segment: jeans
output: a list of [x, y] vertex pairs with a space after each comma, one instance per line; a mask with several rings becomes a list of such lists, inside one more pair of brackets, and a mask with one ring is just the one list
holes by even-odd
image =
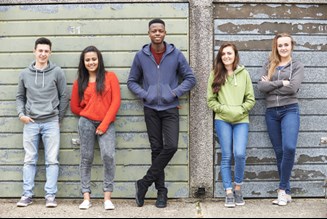
[[103, 192], [113, 192], [114, 181], [115, 171], [116, 166], [115, 163], [115, 147], [116, 143], [115, 128], [113, 122], [102, 136], [96, 135], [96, 130], [100, 123], [100, 122], [89, 120], [83, 117], [79, 119], [78, 131], [79, 129], [80, 142], [80, 146], [81, 160], [80, 164], [81, 186], [81, 190], [82, 194], [87, 193], [91, 193], [91, 171], [92, 165], [94, 158], [94, 151], [95, 141], [97, 138], [99, 145], [104, 169]]
[[231, 163], [234, 154], [234, 181], [236, 185], [243, 185], [244, 174], [246, 159], [246, 150], [248, 139], [249, 123], [241, 123], [233, 124], [220, 120], [215, 120], [215, 127], [219, 141], [221, 149], [222, 154], [221, 167], [221, 174], [223, 182], [223, 186], [225, 190], [229, 190], [233, 188], [232, 185], [232, 178]]
[[299, 104], [292, 104], [287, 106], [268, 108], [266, 111], [266, 122], [270, 139], [274, 149], [277, 161], [277, 166], [280, 180], [279, 189], [286, 190], [287, 195], [291, 193], [290, 188], [290, 180], [292, 169], [294, 164], [295, 154], [299, 131], [300, 125]]
[[34, 196], [33, 191], [35, 184], [35, 177], [37, 170], [38, 152], [40, 139], [41, 137], [44, 145], [45, 160], [46, 174], [46, 181], [44, 189], [47, 195], [44, 197], [55, 196], [57, 192], [57, 184], [59, 172], [59, 159], [60, 137], [60, 132], [59, 121], [52, 121], [54, 122], [40, 123], [29, 123], [24, 125], [23, 136], [23, 144], [25, 152], [24, 164], [23, 171], [23, 189], [24, 191], [23, 196], [30, 197]]
[[151, 186], [154, 181], [155, 187], [158, 191], [158, 193], [167, 193], [167, 189], [165, 186], [165, 174], [164, 170], [176, 152], [178, 147], [179, 133], [179, 112], [177, 108], [170, 109], [163, 111], [158, 111], [145, 107], [144, 109], [145, 119], [149, 140], [151, 147], [151, 155], [152, 165], [148, 170], [142, 181], [143, 185], [147, 187]]

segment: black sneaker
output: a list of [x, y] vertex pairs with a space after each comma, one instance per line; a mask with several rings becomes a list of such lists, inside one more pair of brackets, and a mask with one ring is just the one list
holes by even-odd
[[139, 180], [135, 182], [136, 196], [135, 194], [136, 203], [138, 207], [142, 207], [144, 204], [144, 202], [145, 196], [148, 190], [148, 188], [143, 186], [141, 183], [141, 180]]
[[167, 202], [168, 198], [166, 193], [158, 193], [157, 199], [155, 205], [158, 208], [165, 208], [167, 206]]

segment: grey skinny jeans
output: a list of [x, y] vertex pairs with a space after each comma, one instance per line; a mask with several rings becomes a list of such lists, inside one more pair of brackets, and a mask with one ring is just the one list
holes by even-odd
[[97, 138], [99, 145], [104, 169], [104, 173], [103, 190], [105, 192], [112, 192], [113, 190], [115, 171], [115, 146], [116, 142], [115, 135], [115, 127], [113, 122], [109, 127], [106, 133], [101, 136], [96, 135], [96, 130], [100, 123], [101, 122], [94, 121], [81, 117], [79, 120], [78, 130], [79, 130], [81, 149], [80, 147], [81, 157], [80, 167], [81, 185], [81, 190], [82, 194], [87, 193], [91, 193], [91, 170], [94, 157], [94, 151], [95, 141]]

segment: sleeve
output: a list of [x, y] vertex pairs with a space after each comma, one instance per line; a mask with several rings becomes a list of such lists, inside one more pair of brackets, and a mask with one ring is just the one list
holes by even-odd
[[23, 78], [23, 72], [19, 74], [18, 89], [16, 96], [16, 108], [19, 118], [23, 116], [25, 116], [26, 111], [25, 113], [26, 96], [26, 91]]
[[66, 80], [65, 73], [60, 69], [59, 73], [58, 82], [58, 91], [60, 103], [59, 104], [59, 121], [61, 122], [63, 119], [65, 115], [67, 109], [69, 105], [69, 97]]
[[246, 90], [244, 95], [244, 99], [245, 99], [243, 104], [242, 105], [243, 109], [244, 107], [245, 112], [248, 112], [254, 107], [255, 103], [255, 97], [253, 87], [252, 81], [250, 76], [248, 72], [247, 71], [246, 86]]
[[[258, 87], [259, 91], [263, 92], [264, 93], [268, 93], [277, 89], [283, 86], [283, 82], [282, 80], [272, 81], [262, 81], [260, 77], [260, 80], [258, 82]], [[263, 76], [267, 76], [268, 74], [268, 63], [267, 63], [262, 67], [261, 71], [261, 75]]]
[[217, 94], [213, 93], [212, 85], [213, 83], [214, 77], [214, 73], [213, 70], [210, 74], [208, 81], [207, 92], [207, 103], [208, 107], [216, 113], [220, 113], [221, 112], [222, 104], [218, 102]]
[[142, 80], [143, 76], [143, 71], [140, 65], [140, 64], [137, 53], [132, 64], [127, 84], [127, 85], [130, 91], [131, 91], [139, 97], [137, 98], [143, 99], [146, 97], [147, 93], [141, 86], [140, 84]]
[[80, 114], [83, 109], [80, 105], [80, 100], [78, 91], [79, 87], [78, 89], [78, 84], [77, 80], [76, 80], [73, 85], [71, 97], [70, 107], [72, 112], [73, 113], [79, 116]]
[[181, 96], [192, 89], [195, 85], [196, 83], [196, 79], [192, 70], [183, 54], [179, 51], [178, 59], [179, 65], [178, 73], [180, 74], [183, 80], [181, 84], [176, 88], [173, 90], [171, 91], [178, 97], [180, 97]]
[[117, 77], [114, 73], [109, 73], [110, 75], [110, 81], [109, 79], [110, 86], [112, 89], [111, 100], [111, 104], [108, 110], [104, 119], [101, 123], [98, 128], [98, 130], [102, 130], [100, 131], [105, 132], [108, 130], [110, 124], [115, 121], [116, 117], [120, 107], [121, 102], [121, 98], [120, 87], [119, 81]]
[[284, 86], [276, 90], [270, 92], [269, 94], [274, 94], [284, 96], [292, 95], [297, 93], [298, 92], [302, 82], [304, 78], [304, 67], [302, 63], [298, 63], [296, 68], [292, 69], [292, 75], [290, 80], [290, 84], [288, 86]]

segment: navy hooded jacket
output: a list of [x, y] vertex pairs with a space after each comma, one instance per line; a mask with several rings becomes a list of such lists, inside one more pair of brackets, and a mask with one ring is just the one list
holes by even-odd
[[130, 72], [127, 84], [129, 89], [141, 99], [143, 98], [144, 106], [159, 111], [161, 111], [177, 107], [179, 104], [178, 98], [189, 91], [195, 86], [196, 80], [192, 70], [181, 51], [176, 48], [173, 44], [169, 44], [165, 42], [166, 50], [159, 65], [156, 62], [153, 55], [150, 50], [151, 44], [145, 45], [135, 56]]

